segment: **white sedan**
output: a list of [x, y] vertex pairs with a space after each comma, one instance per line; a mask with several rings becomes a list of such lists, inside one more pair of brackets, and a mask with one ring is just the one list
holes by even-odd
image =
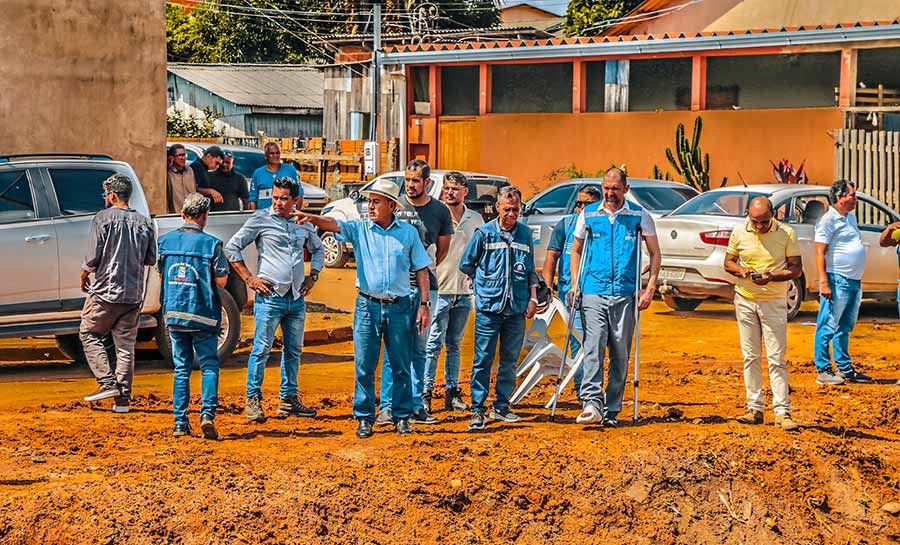
[[[668, 215], [657, 220], [656, 225], [662, 256], [662, 266], [659, 279], [659, 291], [667, 305], [676, 310], [694, 310], [703, 300], [716, 298], [732, 300], [734, 278], [724, 270], [724, 258], [731, 230], [747, 222], [747, 208], [750, 200], [758, 196], [767, 196], [772, 202], [778, 219], [790, 225], [795, 231], [800, 246], [804, 274], [788, 286], [788, 318], [796, 317], [802, 301], [818, 297], [818, 276], [815, 263], [814, 231], [816, 222], [829, 208], [828, 186], [771, 184], [721, 188], [698, 195]], [[885, 204], [859, 191], [856, 213], [863, 241], [867, 251], [867, 263], [862, 281], [863, 297], [889, 301], [897, 299], [897, 257], [895, 249], [879, 247], [879, 235], [885, 226], [898, 220], [898, 215]]]

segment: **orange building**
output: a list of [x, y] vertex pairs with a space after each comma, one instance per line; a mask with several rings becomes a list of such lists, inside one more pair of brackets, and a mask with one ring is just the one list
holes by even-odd
[[[879, 130], [896, 122], [892, 112], [900, 110], [891, 90], [900, 89], [900, 20], [802, 27], [541, 40], [394, 45], [379, 57], [389, 70], [403, 69], [406, 77], [403, 136], [407, 158], [424, 157], [436, 168], [462, 169], [507, 175], [530, 194], [548, 185], [551, 171], [571, 165], [588, 172], [624, 163], [632, 176], [650, 177], [654, 164], [673, 173], [665, 157], [666, 147], [673, 147], [676, 125], [683, 122], [689, 130], [696, 116], [704, 118], [701, 146], [710, 155], [711, 179], [754, 182], [772, 181], [770, 160], [806, 161], [807, 172], [814, 183], [830, 183], [834, 176], [834, 129], [880, 122]], [[875, 110], [877, 117], [858, 116], [857, 89], [884, 88], [885, 92], [879, 106], [863, 108], [865, 114]]]

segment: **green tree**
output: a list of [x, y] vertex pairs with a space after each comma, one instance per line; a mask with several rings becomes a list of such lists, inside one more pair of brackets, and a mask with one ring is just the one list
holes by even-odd
[[222, 136], [225, 130], [216, 130], [215, 125], [216, 118], [212, 114], [211, 110], [205, 108], [203, 120], [188, 116], [182, 112], [177, 111], [167, 114], [167, 136], [171, 138], [206, 138]]
[[621, 18], [643, 2], [643, 0], [572, 0], [567, 7], [564, 24], [566, 37], [600, 35], [605, 28], [602, 22]]

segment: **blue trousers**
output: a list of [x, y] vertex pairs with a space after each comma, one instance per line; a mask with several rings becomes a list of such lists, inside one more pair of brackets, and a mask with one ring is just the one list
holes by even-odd
[[194, 364], [195, 353], [200, 366], [201, 376], [201, 418], [206, 417], [214, 419], [218, 403], [217, 395], [219, 372], [219, 362], [217, 354], [217, 336], [216, 332], [200, 331], [195, 332], [173, 331], [169, 330], [169, 334], [171, 342], [174, 364], [173, 409], [176, 424], [188, 424], [187, 416], [190, 399], [190, 379]]
[[[422, 334], [417, 333], [416, 321], [420, 300], [417, 289], [411, 297], [411, 309], [409, 317], [410, 323], [410, 335], [407, 342], [411, 342], [410, 353], [410, 365], [412, 388], [413, 412], [417, 412], [424, 407], [422, 396], [424, 389], [426, 369], [426, 348], [430, 329], [426, 328]], [[392, 409], [392, 363], [389, 353], [385, 351], [382, 364], [382, 371], [379, 410]], [[429, 300], [433, 306], [437, 297], [437, 292], [433, 290], [429, 292]]]
[[265, 368], [274, 341], [276, 328], [281, 325], [283, 345], [281, 364], [280, 398], [284, 398], [297, 394], [298, 389], [297, 376], [302, 349], [305, 319], [305, 301], [303, 297], [295, 299], [290, 291], [283, 296], [275, 295], [266, 296], [257, 294], [254, 305], [255, 332], [252, 350], [248, 362], [248, 371], [246, 391], [247, 397], [262, 397], [261, 389], [264, 377]]
[[390, 380], [390, 395], [392, 403], [392, 412], [395, 419], [408, 418], [412, 412], [412, 391], [410, 369], [412, 322], [409, 318], [413, 307], [411, 298], [403, 298], [393, 304], [383, 304], [360, 296], [357, 299], [353, 322], [355, 381], [353, 408], [353, 418], [375, 420], [375, 373], [383, 340], [385, 348], [385, 364], [388, 354], [393, 365], [382, 367], [382, 392], [385, 380]]
[[460, 346], [472, 307], [472, 296], [468, 294], [440, 294], [434, 304], [431, 326], [426, 347], [426, 366], [424, 386], [425, 391], [433, 389], [437, 368], [437, 362], [442, 349], [446, 343], [446, 352], [444, 366], [445, 386], [447, 390], [458, 388], [460, 368]]
[[489, 391], [492, 365], [499, 341], [499, 361], [495, 391], [494, 408], [502, 412], [508, 410], [510, 397], [516, 385], [516, 366], [524, 339], [526, 321], [523, 314], [507, 314], [483, 312], [477, 311], [475, 319], [475, 352], [471, 380], [472, 412], [483, 413], [487, 410], [485, 404]]
[[855, 326], [861, 301], [861, 281], [848, 278], [838, 274], [828, 273], [828, 282], [832, 292], [831, 301], [820, 296], [820, 307], [817, 319], [814, 343], [816, 369], [820, 372], [832, 371], [830, 344], [833, 349], [834, 360], [839, 372], [848, 373], [854, 370], [849, 352], [849, 335]]

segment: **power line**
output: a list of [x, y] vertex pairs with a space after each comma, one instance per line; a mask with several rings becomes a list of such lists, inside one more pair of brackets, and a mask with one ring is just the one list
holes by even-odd
[[605, 20], [581, 30], [584, 32], [603, 28], [625, 22], [642, 22], [652, 20], [667, 15], [671, 12], [678, 11], [688, 6], [703, 2], [705, 0], [688, 0], [690, 1], [678, 5], [640, 14]]

